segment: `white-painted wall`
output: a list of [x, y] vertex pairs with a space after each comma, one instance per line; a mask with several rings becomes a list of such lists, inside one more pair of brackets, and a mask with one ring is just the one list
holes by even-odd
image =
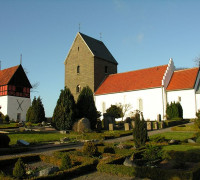
[[[21, 121], [25, 121], [26, 119], [26, 113], [28, 109], [31, 105], [31, 99], [29, 98], [20, 97], [12, 96], [1, 96], [0, 99], [0, 106], [2, 107], [0, 111], [5, 115], [7, 115], [11, 118], [9, 119], [12, 120], [16, 121], [17, 119], [17, 114], [20, 113], [21, 115]], [[21, 104], [21, 108], [20, 109], [19, 104]]]
[[180, 96], [181, 99], [180, 104], [182, 105], [183, 111], [183, 118], [187, 119], [188, 118], [195, 118], [196, 116], [197, 107], [196, 98], [195, 90], [193, 89], [188, 89], [190, 90], [185, 90], [169, 91], [167, 93], [167, 97], [168, 103], [175, 102], [173, 101], [178, 102]]
[[115, 105], [119, 103], [126, 104], [131, 104], [132, 108], [129, 112], [127, 112], [124, 119], [127, 117], [129, 117], [131, 112], [135, 110], [139, 109], [139, 102], [138, 104], [139, 99], [142, 99], [143, 107], [143, 111], [144, 119], [156, 120], [158, 114], [161, 114], [161, 118], [163, 119], [163, 102], [162, 104], [163, 99], [162, 88], [151, 88], [153, 89], [149, 89], [134, 91], [126, 92], [109, 94], [103, 95], [95, 95], [95, 102], [97, 110], [103, 113], [103, 104], [104, 102], [105, 110], [109, 108], [111, 105]]
[[7, 115], [7, 113], [8, 107], [7, 109], [8, 105], [7, 103], [8, 101], [7, 102], [8, 96], [0, 96], [0, 105], [1, 107], [0, 112], [1, 112], [5, 115]]

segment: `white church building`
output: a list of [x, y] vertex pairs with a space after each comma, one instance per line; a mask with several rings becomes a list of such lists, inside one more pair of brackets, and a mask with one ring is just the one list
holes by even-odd
[[120, 103], [123, 105], [129, 105], [130, 109], [126, 112], [125, 117], [130, 117], [132, 112], [135, 110], [140, 110], [143, 114], [145, 120], [156, 120], [158, 115], [160, 115], [162, 120], [166, 119], [166, 111], [167, 103], [174, 102], [172, 101], [178, 102], [182, 105], [183, 111], [183, 118], [187, 119], [196, 117], [196, 113], [200, 107], [200, 78], [199, 67], [188, 69], [179, 70], [175, 70], [174, 62], [171, 58], [167, 65], [158, 66], [144, 69], [121, 73], [113, 74], [108, 76], [102, 83], [96, 91], [94, 95], [95, 99], [96, 106], [98, 111], [105, 113], [108, 108], [112, 105], [115, 105]]
[[10, 120], [19, 121], [25, 121], [26, 119], [26, 113], [31, 104], [30, 94], [30, 90], [32, 87], [21, 65], [16, 66], [12, 67], [2, 70], [0, 70], [0, 110], [4, 115], [8, 115], [10, 118]]

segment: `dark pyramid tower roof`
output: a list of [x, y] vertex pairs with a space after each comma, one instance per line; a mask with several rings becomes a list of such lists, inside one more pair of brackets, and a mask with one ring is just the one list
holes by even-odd
[[117, 64], [118, 64], [117, 62], [110, 52], [104, 44], [103, 42], [88, 36], [84, 34], [79, 32], [81, 36], [85, 42], [88, 46], [89, 48], [96, 57], [100, 58], [112, 63]]

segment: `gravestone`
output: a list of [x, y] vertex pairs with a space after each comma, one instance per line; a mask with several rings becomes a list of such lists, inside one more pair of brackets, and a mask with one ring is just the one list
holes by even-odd
[[153, 129], [157, 130], [158, 128], [158, 123], [156, 122], [154, 122], [154, 126]]
[[130, 129], [129, 123], [124, 123], [125, 131], [129, 131]]
[[135, 128], [135, 121], [131, 121], [132, 128]]
[[59, 169], [58, 167], [49, 167], [45, 169], [39, 171], [39, 176], [49, 176], [47, 175], [52, 174], [60, 170]]
[[115, 124], [115, 118], [111, 116], [110, 116], [106, 113], [103, 114], [104, 118], [104, 121], [103, 119], [104, 124], [104, 128], [105, 130], [109, 130], [109, 124]]
[[161, 121], [160, 124], [160, 128], [163, 129], [164, 127], [164, 122]]
[[147, 121], [147, 130], [151, 130], [150, 131], [152, 130], [152, 125], [151, 121]]
[[26, 141], [22, 140], [17, 140], [17, 144], [20, 145], [25, 146], [29, 146], [31, 144]]
[[90, 126], [90, 122], [87, 118], [83, 118], [79, 120], [77, 124], [77, 132], [87, 132], [91, 131]]
[[161, 115], [159, 113], [157, 116], [157, 122], [160, 122], [161, 120]]
[[126, 158], [123, 164], [124, 166], [131, 167], [136, 167], [136, 165], [137, 164], [133, 163], [134, 162], [129, 159], [129, 158]]
[[109, 123], [109, 131], [113, 131], [114, 129], [114, 125], [111, 123]]

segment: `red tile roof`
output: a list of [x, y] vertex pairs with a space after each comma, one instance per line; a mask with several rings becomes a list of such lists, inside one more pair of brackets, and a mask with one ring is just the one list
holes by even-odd
[[7, 85], [8, 84], [10, 80], [13, 76], [17, 69], [18, 69], [19, 66], [20, 65], [16, 66], [2, 70], [0, 70], [0, 85]]
[[197, 67], [195, 68], [187, 69], [175, 71], [173, 74], [169, 84], [167, 88], [168, 91], [173, 90], [186, 89], [190, 89], [194, 88], [196, 80], [199, 70], [199, 68]]
[[160, 66], [144, 69], [128, 72], [109, 75], [100, 86], [95, 93], [95, 95], [97, 95], [113, 93], [128, 91], [138, 90], [143, 89], [153, 88], [162, 86], [162, 80], [165, 72], [168, 66], [169, 65], [162, 65], [164, 66]]

